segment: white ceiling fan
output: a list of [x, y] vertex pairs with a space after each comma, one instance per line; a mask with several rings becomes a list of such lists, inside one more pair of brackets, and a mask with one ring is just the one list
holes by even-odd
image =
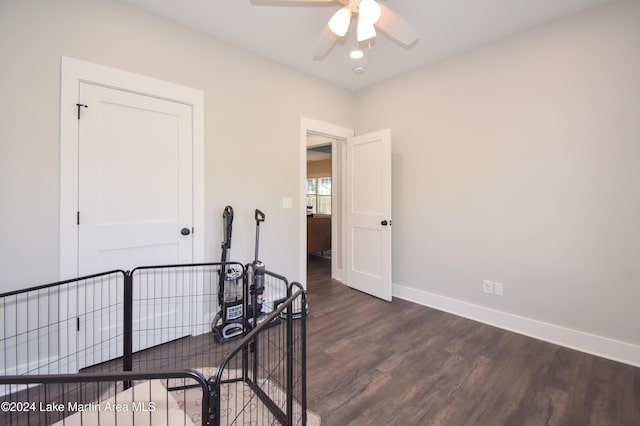
[[282, 5], [291, 4], [304, 5], [337, 3], [343, 5], [339, 10], [335, 12], [325, 28], [314, 48], [313, 54], [317, 59], [326, 56], [338, 39], [345, 36], [350, 28], [352, 19], [356, 18], [357, 22], [356, 33], [358, 43], [375, 38], [377, 29], [403, 46], [410, 46], [418, 40], [418, 32], [398, 15], [379, 1], [373, 0], [277, 0], [273, 2]]

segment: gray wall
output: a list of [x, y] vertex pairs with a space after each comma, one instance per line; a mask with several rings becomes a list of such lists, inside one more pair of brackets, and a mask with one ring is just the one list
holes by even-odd
[[[622, 2], [570, 18], [401, 76], [356, 94], [356, 134], [389, 126], [393, 131], [393, 156], [394, 284], [629, 343], [640, 345], [640, 224], [640, 2]], [[482, 293], [483, 278], [505, 283], [504, 297], [489, 296]]]
[[304, 217], [303, 208], [281, 209], [281, 197], [292, 197], [296, 207], [305, 203], [299, 199], [300, 116], [306, 116], [352, 128], [354, 113], [354, 94], [279, 64], [117, 2], [77, 0], [7, 1], [0, 2], [0, 165], [0, 271], [0, 292], [58, 279], [59, 209], [59, 127], [60, 57], [67, 56], [205, 90], [206, 235], [206, 258], [218, 261], [222, 227], [221, 216], [225, 204], [234, 205], [235, 214], [232, 257], [246, 262], [253, 258], [254, 229], [253, 208], [259, 208], [267, 214], [267, 223], [261, 227], [261, 258], [272, 269], [298, 281], [298, 233], [292, 231]]

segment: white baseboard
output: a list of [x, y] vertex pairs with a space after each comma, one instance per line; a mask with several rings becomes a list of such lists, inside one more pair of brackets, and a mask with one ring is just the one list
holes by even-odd
[[640, 346], [548, 323], [496, 310], [428, 292], [396, 284], [393, 284], [393, 296], [402, 299], [477, 321], [503, 329], [594, 355], [635, 366], [640, 367]]

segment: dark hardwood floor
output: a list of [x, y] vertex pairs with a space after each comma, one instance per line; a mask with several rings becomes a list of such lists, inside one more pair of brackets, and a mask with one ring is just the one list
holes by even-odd
[[322, 416], [322, 425], [561, 425], [640, 426], [640, 369], [544, 342], [398, 299], [388, 303], [351, 289], [330, 279], [330, 260], [309, 257], [308, 280], [309, 303], [308, 338], [308, 407]]

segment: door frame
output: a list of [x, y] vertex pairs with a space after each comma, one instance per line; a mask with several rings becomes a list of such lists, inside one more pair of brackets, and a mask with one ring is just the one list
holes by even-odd
[[[338, 176], [340, 180], [338, 185], [339, 190], [340, 208], [338, 212], [340, 218], [344, 218], [345, 211], [344, 196], [344, 179], [340, 178], [344, 175], [346, 149], [344, 147], [346, 139], [354, 136], [354, 129], [348, 128], [302, 116], [300, 128], [300, 157], [299, 180], [300, 184], [299, 191], [299, 216], [300, 220], [299, 227], [299, 263], [300, 267], [299, 274], [299, 280], [306, 289], [307, 265], [307, 253], [306, 208], [307, 142], [307, 134], [312, 133], [321, 135], [337, 140], [332, 145], [332, 176]], [[346, 250], [336, 250], [332, 248], [332, 278], [342, 280], [342, 269], [337, 267], [337, 258], [341, 257], [341, 264], [345, 265]], [[344, 247], [344, 237], [338, 233], [338, 221], [332, 219], [332, 241], [341, 241], [340, 247]]]
[[77, 219], [78, 197], [78, 106], [80, 82], [88, 83], [185, 104], [192, 107], [193, 127], [192, 155], [193, 199], [193, 263], [204, 262], [204, 95], [203, 91], [137, 74], [64, 56], [61, 59], [60, 136], [60, 213], [59, 221], [60, 231], [59, 253], [60, 280], [76, 277], [78, 272], [78, 232]]

